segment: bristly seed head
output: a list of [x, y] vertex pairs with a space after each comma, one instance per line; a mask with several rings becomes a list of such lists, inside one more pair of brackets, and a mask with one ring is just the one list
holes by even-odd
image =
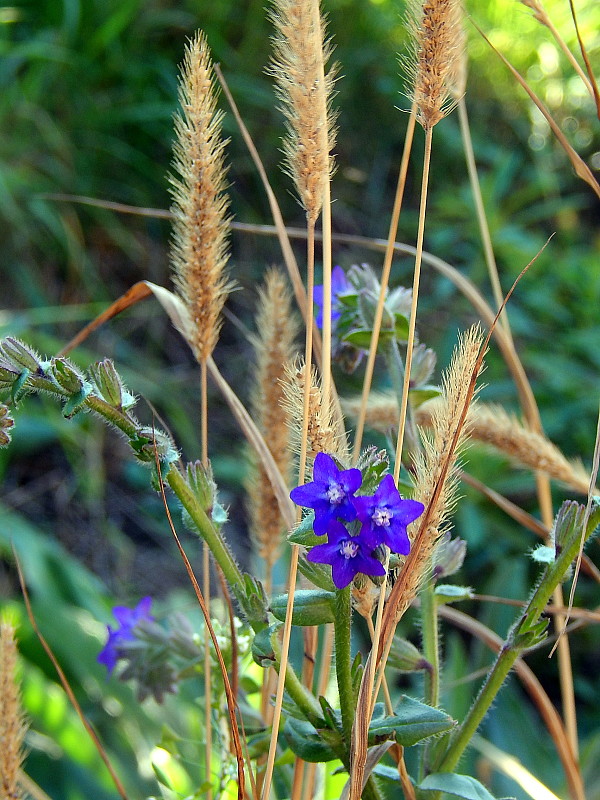
[[199, 33], [189, 43], [186, 49], [179, 89], [179, 99], [182, 111], [175, 116], [174, 175], [170, 177], [174, 222], [171, 255], [175, 286], [189, 313], [190, 329], [187, 338], [198, 362], [206, 362], [215, 347], [219, 335], [221, 310], [232, 285], [223, 273], [228, 259], [229, 203], [225, 190], [224, 141], [221, 137], [222, 113], [216, 110], [216, 95], [208, 46], [203, 34]]
[[413, 35], [412, 52], [408, 58], [402, 60], [412, 80], [412, 88], [408, 93], [416, 105], [418, 122], [427, 130], [431, 128], [453, 109], [456, 100], [452, 98], [452, 90], [461, 67], [457, 63], [462, 57], [465, 39], [461, 33], [462, 9], [460, 0], [410, 0], [407, 12], [407, 21], [409, 29]]

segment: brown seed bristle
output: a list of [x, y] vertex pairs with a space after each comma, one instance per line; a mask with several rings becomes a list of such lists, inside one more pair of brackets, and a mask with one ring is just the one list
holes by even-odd
[[[294, 342], [299, 329], [299, 323], [292, 310], [291, 295], [285, 280], [280, 272], [274, 269], [267, 273], [264, 286], [259, 295], [259, 308], [256, 321], [257, 335], [253, 340], [257, 361], [257, 368], [251, 402], [254, 421], [261, 432], [279, 470], [288, 485], [291, 480], [292, 457], [286, 413], [283, 408], [285, 369], [294, 356]], [[269, 566], [277, 560], [283, 530], [286, 526], [281, 515], [278, 503], [264, 469], [253, 456], [253, 470], [247, 486], [250, 518], [250, 531], [259, 553]]]
[[224, 141], [221, 136], [222, 113], [216, 109], [216, 94], [208, 46], [204, 34], [198, 33], [189, 43], [186, 49], [179, 86], [180, 113], [175, 116], [176, 141], [174, 147], [173, 167], [176, 175], [170, 177], [174, 216], [171, 259], [176, 289], [187, 307], [191, 323], [188, 339], [197, 360], [201, 363], [209, 358], [218, 340], [221, 310], [232, 285], [223, 273], [228, 260], [229, 202], [225, 189]]
[[325, 66], [331, 55], [332, 47], [326, 36], [325, 23], [320, 14], [319, 0], [275, 0], [270, 16], [276, 31], [273, 37], [274, 54], [269, 72], [274, 77], [281, 109], [286, 119], [287, 135], [283, 142], [284, 168], [294, 181], [300, 201], [307, 213], [307, 217], [314, 222], [319, 215], [323, 200], [323, 190], [333, 171], [332, 151], [335, 145], [335, 114], [332, 110], [331, 103], [335, 78], [335, 67], [325, 73]]
[[17, 648], [15, 638], [15, 630], [11, 624], [3, 621], [0, 625], [0, 799], [5, 800], [19, 800], [24, 796], [19, 786], [18, 776], [24, 759], [23, 744], [26, 728], [21, 708], [19, 688], [16, 675], [17, 659]]
[[[311, 380], [308, 388], [309, 400], [306, 478], [312, 473], [312, 463], [319, 452], [325, 452], [335, 457], [343, 464], [348, 463], [349, 459], [347, 436], [339, 416], [335, 414], [330, 402], [326, 403], [323, 397], [320, 381], [317, 376], [316, 367], [311, 369]], [[292, 446], [296, 452], [300, 452], [302, 429], [304, 391], [306, 368], [302, 358], [298, 358], [286, 369], [286, 381], [284, 385], [284, 407], [287, 412], [290, 426]]]
[[407, 9], [407, 23], [413, 38], [410, 57], [401, 59], [412, 79], [412, 90], [408, 92], [417, 109], [417, 119], [425, 130], [430, 129], [452, 109], [455, 103], [450, 94], [450, 87], [457, 70], [456, 61], [460, 56], [464, 44], [460, 29], [462, 14], [460, 0], [411, 0]]

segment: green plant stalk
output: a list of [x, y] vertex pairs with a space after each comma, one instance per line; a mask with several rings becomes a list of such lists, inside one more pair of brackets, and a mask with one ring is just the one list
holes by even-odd
[[334, 603], [334, 628], [335, 636], [334, 640], [336, 673], [342, 721], [342, 726], [346, 747], [350, 748], [353, 723], [356, 711], [356, 707], [352, 682], [351, 665], [351, 587], [336, 591], [336, 597]]
[[[427, 704], [437, 708], [439, 704], [440, 670], [439, 631], [438, 607], [435, 594], [435, 585], [434, 581], [429, 581], [420, 594], [421, 641], [422, 640], [423, 655], [432, 667], [424, 671], [424, 699]], [[420, 751], [419, 758], [419, 772], [420, 780], [423, 780], [428, 771], [428, 766], [432, 756], [431, 746], [428, 742]]]
[[[289, 695], [303, 713], [308, 721], [316, 728], [323, 727], [324, 724], [323, 713], [320, 705], [312, 693], [301, 682], [291, 664], [288, 662], [285, 678], [285, 686]], [[274, 669], [279, 673], [279, 667], [281, 655], [281, 644], [277, 636], [273, 636], [272, 639], [273, 648], [276, 661], [273, 665]]]
[[165, 479], [197, 527], [201, 537], [208, 545], [213, 556], [221, 568], [228, 582], [234, 590], [245, 591], [244, 579], [227, 546], [218, 532], [190, 489], [186, 481], [177, 468], [171, 468], [167, 474]]
[[[514, 663], [524, 649], [540, 640], [539, 635], [533, 630], [533, 626], [538, 624], [541, 616], [555, 589], [563, 578], [577, 554], [580, 546], [581, 536], [573, 534], [554, 563], [548, 567], [532, 596], [524, 612], [513, 626], [480, 692], [456, 734], [452, 738], [448, 749], [436, 771], [450, 772], [454, 769], [495, 698]], [[585, 532], [586, 541], [600, 523], [600, 506], [595, 506], [591, 512]]]

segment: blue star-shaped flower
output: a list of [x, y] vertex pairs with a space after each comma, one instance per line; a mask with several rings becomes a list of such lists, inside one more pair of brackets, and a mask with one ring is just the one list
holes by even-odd
[[290, 496], [294, 503], [304, 507], [314, 509], [315, 517], [313, 528], [316, 535], [323, 535], [327, 533], [330, 522], [339, 518], [349, 521], [356, 519], [356, 511], [352, 502], [354, 494], [362, 484], [362, 476], [359, 469], [339, 470], [332, 457], [324, 453], [318, 453], [314, 461], [313, 474], [313, 481], [292, 490]]
[[406, 555], [410, 552], [410, 543], [407, 532], [407, 526], [421, 515], [424, 510], [424, 505], [417, 501], [409, 499], [402, 499], [395, 485], [393, 475], [385, 475], [373, 496], [356, 497], [353, 501], [358, 518], [362, 524], [360, 535], [372, 549], [379, 545], [384, 544], [394, 553]]
[[313, 547], [306, 556], [308, 561], [331, 565], [333, 582], [338, 589], [343, 589], [349, 585], [359, 572], [370, 576], [385, 576], [385, 570], [384, 565], [370, 554], [372, 550], [360, 535], [356, 536], [351, 536], [342, 523], [334, 520], [328, 525], [328, 542]]
[[107, 625], [108, 637], [107, 643], [97, 656], [97, 660], [105, 665], [109, 673], [113, 671], [119, 658], [119, 645], [127, 641], [131, 641], [135, 639], [134, 627], [143, 621], [151, 621], [155, 619], [149, 614], [152, 598], [148, 596], [142, 599], [134, 609], [123, 606], [117, 606], [113, 608], [113, 614], [119, 623], [119, 627], [114, 629]]
[[[332, 325], [340, 318], [342, 306], [338, 298], [339, 295], [352, 290], [352, 286], [347, 279], [343, 269], [339, 266], [335, 266], [332, 271], [331, 276], [331, 282], [332, 308], [331, 317]], [[323, 323], [323, 299], [324, 289], [323, 285], [314, 286], [313, 297], [314, 302], [319, 308], [316, 318], [316, 323], [319, 329], [322, 329]]]

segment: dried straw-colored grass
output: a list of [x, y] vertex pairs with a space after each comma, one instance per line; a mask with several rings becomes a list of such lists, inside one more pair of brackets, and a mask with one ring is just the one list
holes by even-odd
[[416, 104], [418, 120], [425, 130], [429, 130], [452, 109], [456, 101], [452, 98], [451, 89], [456, 83], [456, 76], [460, 74], [461, 66], [458, 62], [461, 58], [464, 45], [464, 36], [462, 32], [462, 9], [460, 0], [410, 0], [407, 10], [407, 24], [412, 36], [411, 54], [402, 60], [412, 80], [412, 89], [409, 95], [412, 101]]
[[[295, 348], [294, 341], [300, 327], [291, 307], [291, 295], [285, 280], [279, 271], [273, 270], [267, 273], [264, 289], [259, 292], [259, 307], [256, 323], [258, 333], [253, 340], [257, 362], [254, 390], [252, 396], [252, 416], [260, 431], [286, 484], [291, 482], [292, 458], [286, 412], [283, 407], [285, 368], [292, 360]], [[258, 551], [270, 569], [278, 556], [282, 532], [286, 526], [268, 476], [256, 457], [251, 477], [247, 484], [250, 516], [250, 530]]]
[[226, 143], [221, 136], [222, 113], [216, 109], [216, 94], [209, 51], [205, 37], [200, 32], [189, 43], [185, 53], [179, 89], [181, 112], [175, 116], [176, 142], [174, 146], [173, 167], [176, 175], [170, 177], [174, 223], [171, 256], [175, 287], [187, 308], [191, 322], [188, 340], [199, 363], [205, 363], [215, 347], [219, 335], [221, 310], [232, 285], [224, 273], [228, 258], [229, 202], [225, 189], [224, 147]]
[[17, 663], [17, 647], [15, 639], [15, 629], [7, 622], [1, 622], [0, 627], [0, 800], [21, 800], [24, 796], [19, 783], [19, 773], [24, 759], [23, 742], [27, 726], [26, 726], [21, 708], [19, 687], [16, 675]]
[[[516, 466], [546, 473], [551, 478], [582, 494], [588, 494], [589, 476], [581, 462], [567, 459], [556, 446], [545, 437], [531, 429], [528, 425], [498, 406], [479, 403], [469, 409], [466, 425], [473, 441], [487, 444], [510, 458]], [[398, 424], [398, 406], [394, 394], [371, 394], [366, 420], [368, 425], [375, 430], [387, 432]], [[427, 402], [416, 410], [416, 422], [424, 428], [431, 428], [433, 411], [442, 403], [437, 399]], [[359, 399], [343, 401], [344, 412], [355, 417], [359, 409]]]
[[[311, 380], [308, 389], [309, 398], [307, 438], [306, 442], [307, 462], [307, 477], [314, 459], [319, 452], [325, 452], [337, 458], [341, 463], [346, 464], [349, 460], [348, 445], [346, 433], [342, 426], [340, 416], [336, 414], [331, 402], [325, 402], [316, 369], [312, 367], [311, 372]], [[295, 452], [300, 452], [302, 433], [303, 403], [306, 369], [303, 359], [299, 358], [286, 370], [286, 381], [284, 385], [284, 407], [289, 419], [292, 446]]]
[[276, 30], [273, 40], [274, 53], [270, 70], [275, 80], [281, 109], [286, 119], [287, 136], [283, 143], [285, 169], [293, 180], [301, 203], [312, 223], [316, 220], [322, 207], [325, 185], [330, 179], [333, 169], [332, 151], [335, 145], [335, 114], [330, 110], [335, 74], [335, 67], [325, 74], [325, 66], [331, 55], [332, 47], [326, 37], [325, 24], [321, 16], [318, 0], [275, 0], [270, 16]]

